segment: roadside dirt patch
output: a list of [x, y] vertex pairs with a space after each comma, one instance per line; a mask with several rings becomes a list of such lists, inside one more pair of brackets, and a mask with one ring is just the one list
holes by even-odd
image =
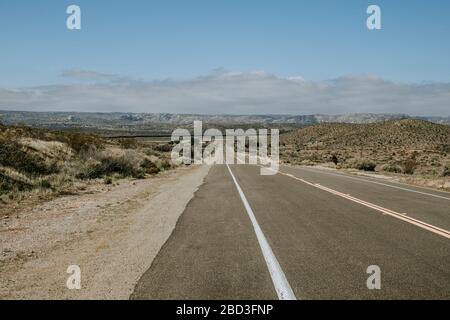
[[[72, 195], [61, 197], [39, 205], [19, 214], [15, 212], [0, 221], [0, 299], [128, 299], [138, 279], [150, 266], [154, 258], [171, 233], [180, 215], [209, 171], [207, 166], [192, 167], [165, 172], [150, 179], [121, 182], [119, 186], [102, 185], [92, 192], [80, 195]], [[66, 272], [69, 265], [78, 265], [81, 269], [82, 290], [67, 290], [66, 281], [69, 276]]]

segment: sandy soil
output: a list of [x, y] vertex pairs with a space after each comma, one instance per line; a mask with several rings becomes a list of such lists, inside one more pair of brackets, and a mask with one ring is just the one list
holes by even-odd
[[[154, 258], [173, 230], [180, 215], [208, 172], [208, 166], [182, 168], [167, 172], [146, 180], [124, 181], [117, 186], [98, 185], [82, 195], [65, 196], [40, 204], [22, 212], [14, 212], [6, 218], [0, 219], [0, 299], [128, 299], [141, 275], [149, 268]], [[65, 286], [69, 275], [67, 269], [69, 265], [78, 265], [81, 269], [81, 290], [70, 290]]]

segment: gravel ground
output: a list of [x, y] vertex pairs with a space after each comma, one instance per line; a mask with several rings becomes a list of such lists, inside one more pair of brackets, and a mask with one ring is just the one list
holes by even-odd
[[[117, 186], [98, 185], [81, 195], [65, 196], [40, 204], [22, 212], [15, 212], [0, 221], [0, 299], [128, 299], [141, 275], [149, 268], [154, 258], [173, 230], [180, 215], [209, 171], [207, 166], [192, 167], [165, 172], [147, 180], [123, 181]], [[81, 269], [81, 290], [70, 290], [66, 288], [67, 268], [71, 265], [78, 265]]]

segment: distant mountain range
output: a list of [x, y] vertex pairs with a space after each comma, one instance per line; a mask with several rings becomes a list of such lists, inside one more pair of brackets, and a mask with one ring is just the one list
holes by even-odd
[[250, 124], [267, 125], [273, 127], [279, 124], [298, 127], [328, 122], [337, 123], [375, 123], [390, 120], [413, 119], [430, 121], [431, 122], [450, 125], [450, 117], [440, 117], [426, 116], [416, 117], [403, 114], [381, 114], [363, 113], [343, 115], [326, 115], [322, 114], [306, 115], [207, 115], [185, 114], [147, 113], [90, 113], [68, 112], [35, 112], [13, 111], [0, 111], [0, 122], [7, 124], [21, 124], [39, 127], [68, 128], [99, 128], [109, 130], [113, 130], [131, 128], [139, 128], [143, 130], [156, 125], [161, 125], [169, 127], [176, 125], [188, 125], [192, 124], [194, 120], [200, 120], [207, 124], [216, 124], [221, 125], [230, 124], [234, 125], [243, 124]]

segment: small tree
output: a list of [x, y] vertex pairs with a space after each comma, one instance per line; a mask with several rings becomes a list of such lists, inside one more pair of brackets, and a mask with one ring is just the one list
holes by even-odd
[[415, 159], [411, 158], [410, 158], [405, 161], [404, 160], [403, 167], [403, 172], [406, 174], [413, 175], [417, 167], [417, 163]]
[[443, 165], [442, 171], [441, 175], [444, 177], [446, 177], [450, 176], [450, 162], [447, 162], [447, 163]]
[[339, 161], [338, 160], [337, 156], [336, 155], [332, 155], [331, 161], [336, 165], [337, 165]]

